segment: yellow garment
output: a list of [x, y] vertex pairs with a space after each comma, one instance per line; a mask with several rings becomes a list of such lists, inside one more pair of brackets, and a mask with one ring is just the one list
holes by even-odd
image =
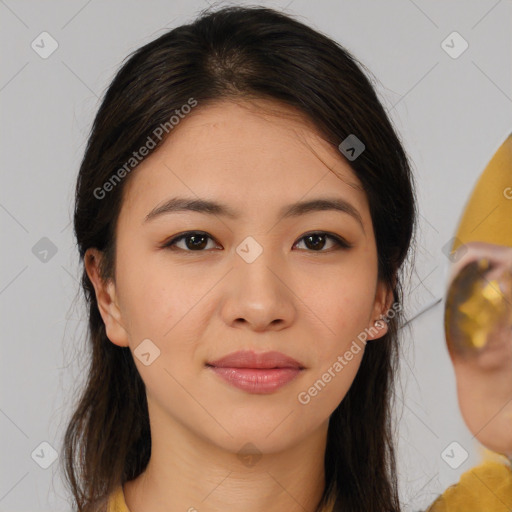
[[512, 469], [501, 463], [492, 461], [487, 461], [473, 468], [462, 475], [458, 483], [450, 487], [428, 508], [427, 512], [509, 512], [512, 508]]
[[117, 489], [113, 492], [109, 499], [107, 510], [107, 512], [130, 512], [128, 508], [124, 499], [124, 495], [122, 486], [120, 484]]
[[[512, 508], [512, 469], [504, 463], [488, 460], [481, 464], [463, 473], [458, 483], [450, 487], [428, 508], [426, 512], [509, 512]], [[125, 502], [122, 488], [120, 484], [117, 489], [113, 492], [109, 500], [107, 512], [130, 512]]]

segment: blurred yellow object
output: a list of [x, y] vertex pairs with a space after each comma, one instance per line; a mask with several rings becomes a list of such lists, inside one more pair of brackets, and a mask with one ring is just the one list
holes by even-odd
[[511, 310], [507, 303], [506, 296], [512, 298], [512, 272], [504, 272], [500, 280], [495, 279], [491, 280], [486, 279], [485, 274], [492, 268], [488, 259], [484, 258], [469, 264], [462, 268], [453, 281], [448, 291], [445, 309], [445, 331], [448, 349], [462, 355], [467, 354], [475, 350], [482, 350], [486, 345], [491, 334], [496, 327], [511, 322], [510, 318]]
[[499, 148], [486, 167], [478, 181], [467, 204], [459, 224], [452, 250], [457, 250], [460, 245], [473, 241], [479, 241], [512, 247], [512, 133], [507, 138]]
[[[456, 351], [460, 355], [467, 355], [484, 349], [491, 334], [497, 326], [506, 322], [510, 312], [507, 306], [507, 297], [512, 297], [512, 275], [507, 271], [499, 280], [486, 280], [486, 273], [492, 268], [487, 259], [471, 263], [462, 269], [450, 285], [446, 298], [444, 323], [447, 345], [450, 352]], [[489, 162], [477, 183], [463, 213], [453, 244], [452, 251], [463, 250], [463, 245], [472, 242], [481, 242], [512, 247], [512, 135], [509, 135]]]
[[[506, 297], [512, 297], [512, 271], [504, 271], [499, 279], [486, 280], [486, 274], [493, 269], [488, 259], [482, 258], [463, 267], [452, 282], [448, 291], [445, 309], [445, 332], [448, 349], [457, 356], [477, 353], [484, 350], [494, 330], [505, 322], [510, 323], [510, 300]], [[488, 164], [477, 183], [462, 215], [452, 248], [452, 255], [458, 250], [463, 251], [463, 245], [472, 242], [483, 242], [496, 245], [512, 247], [512, 135], [509, 135]], [[508, 512], [512, 510], [512, 471], [509, 461], [503, 456], [484, 448], [484, 462], [464, 473], [457, 484], [450, 487], [431, 505], [427, 512], [483, 512]]]

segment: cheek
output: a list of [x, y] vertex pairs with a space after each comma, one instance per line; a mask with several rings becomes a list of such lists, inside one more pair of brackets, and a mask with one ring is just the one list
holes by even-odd
[[195, 286], [187, 276], [177, 268], [166, 266], [146, 253], [130, 252], [125, 251], [126, 256], [120, 258], [118, 268], [118, 281], [117, 286], [122, 303], [122, 314], [127, 323], [132, 350], [144, 339], [148, 338], [153, 340], [161, 348], [164, 341], [170, 338], [176, 329], [182, 329], [185, 323], [181, 321], [199, 300], [201, 292], [200, 286]]
[[361, 277], [352, 273], [346, 274], [341, 273], [332, 279], [322, 293], [318, 293], [310, 299], [310, 304], [321, 321], [321, 331], [315, 337], [314, 352], [311, 356], [314, 362], [310, 377], [297, 395], [297, 399], [307, 415], [320, 418], [332, 413], [343, 399], [351, 386], [359, 369], [365, 349], [365, 343], [358, 338], [368, 326], [368, 321], [373, 305], [373, 282], [362, 282]]
[[[145, 384], [148, 395], [157, 396], [164, 402], [171, 396], [182, 401], [187, 399], [178, 383], [184, 379], [180, 376], [183, 371], [188, 372], [195, 364], [195, 354], [200, 338], [201, 325], [196, 320], [198, 303], [206, 291], [198, 288], [195, 292], [190, 292], [190, 278], [184, 279], [174, 271], [170, 271], [164, 280], [161, 272], [156, 269], [146, 268], [144, 272], [125, 281], [125, 294], [123, 316], [129, 317], [129, 330], [130, 348], [133, 354], [134, 361], [140, 375]], [[144, 360], [143, 355], [149, 353], [149, 365]]]
[[169, 385], [170, 375], [166, 372], [165, 355], [166, 351], [163, 341], [165, 333], [169, 328], [171, 314], [179, 305], [179, 300], [169, 287], [167, 283], [167, 278], [162, 279], [162, 270], [159, 266], [155, 265], [138, 244], [132, 242], [127, 234], [118, 238], [116, 266], [116, 290], [122, 315], [123, 324], [128, 336], [129, 347], [132, 353], [134, 363], [145, 385], [148, 396], [155, 390]]
[[[305, 283], [303, 295], [306, 299], [305, 302], [316, 315], [320, 321], [322, 329], [326, 337], [332, 341], [333, 346], [339, 346], [344, 340], [351, 339], [367, 327], [373, 310], [374, 304], [377, 275], [371, 265], [362, 265], [357, 268], [348, 266], [337, 271], [331, 270], [328, 276], [316, 276]], [[322, 283], [322, 287], [315, 286], [314, 282]]]
[[[201, 297], [200, 293], [191, 293], [185, 294], [184, 290], [176, 280], [171, 280], [172, 285], [162, 283], [161, 278], [154, 282], [148, 280], [132, 287], [134, 293], [125, 312], [130, 316], [130, 337], [135, 345], [139, 339], [150, 338], [163, 350], [170, 345], [174, 346], [173, 339], [179, 338], [182, 343], [189, 339], [193, 340], [198, 324], [189, 320], [194, 317], [194, 309], [198, 307]], [[136, 288], [141, 293], [135, 293]]]

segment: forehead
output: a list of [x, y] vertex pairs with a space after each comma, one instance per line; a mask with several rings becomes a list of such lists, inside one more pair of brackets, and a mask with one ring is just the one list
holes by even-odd
[[256, 214], [263, 206], [270, 210], [274, 202], [277, 206], [318, 195], [337, 192], [361, 210], [366, 208], [366, 197], [360, 182], [348, 163], [334, 146], [323, 139], [312, 122], [304, 115], [291, 107], [272, 101], [259, 99], [250, 101], [221, 101], [205, 106], [199, 105], [178, 124], [158, 149], [137, 166], [124, 190], [123, 209], [137, 210], [139, 217], [167, 197], [178, 194], [203, 198], [222, 199], [250, 215]]

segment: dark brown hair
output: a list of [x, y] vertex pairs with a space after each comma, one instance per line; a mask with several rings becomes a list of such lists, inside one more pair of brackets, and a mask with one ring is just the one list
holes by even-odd
[[[131, 175], [125, 177], [101, 200], [96, 193], [147, 141], [148, 137], [193, 97], [200, 106], [224, 99], [266, 98], [281, 102], [308, 116], [323, 137], [336, 148], [352, 133], [365, 144], [365, 150], [350, 164], [367, 194], [377, 244], [379, 277], [391, 286], [396, 304], [402, 302], [401, 273], [414, 234], [416, 218], [413, 182], [408, 158], [362, 64], [330, 38], [287, 15], [265, 7], [226, 7], [202, 12], [195, 21], [169, 31], [129, 55], [107, 90], [93, 124], [77, 180], [74, 226], [81, 262], [88, 247], [104, 251], [100, 270], [103, 280], [114, 279], [116, 228], [124, 186]], [[83, 268], [82, 285], [88, 309], [88, 346], [90, 361], [86, 383], [66, 430], [64, 441], [64, 469], [77, 511], [95, 510], [116, 487], [144, 472], [152, 450], [145, 389], [129, 348], [116, 346], [108, 340], [92, 284]], [[398, 329], [401, 311], [388, 320], [388, 332], [376, 342], [369, 342], [352, 386], [330, 418], [325, 460], [326, 487], [320, 507], [335, 495], [345, 511], [400, 511], [392, 419], [393, 384], [398, 365]]]

